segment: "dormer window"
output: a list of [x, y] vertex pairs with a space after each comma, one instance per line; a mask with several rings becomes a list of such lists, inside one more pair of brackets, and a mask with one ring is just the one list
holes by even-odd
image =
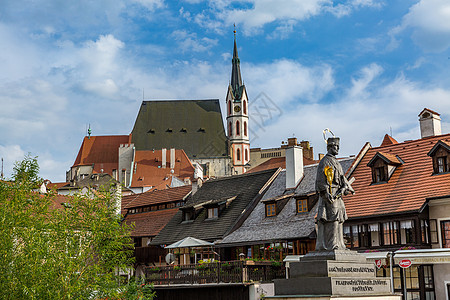
[[296, 205], [297, 209], [297, 213], [301, 213], [309, 211], [308, 210], [307, 199], [297, 199]]
[[401, 165], [403, 162], [400, 157], [385, 153], [381, 152], [377, 152], [373, 158], [369, 161], [368, 165], [372, 170], [372, 183], [384, 183], [389, 181], [389, 179], [392, 175], [397, 167]]
[[219, 208], [217, 207], [211, 207], [213, 208], [208, 208], [208, 219], [211, 219], [218, 218], [218, 216]]
[[445, 141], [439, 140], [429, 152], [428, 155], [432, 157], [433, 163], [433, 172], [434, 174], [445, 173], [450, 172], [450, 168], [449, 164], [450, 160], [450, 143]]
[[192, 206], [191, 208], [185, 209], [182, 208], [183, 214], [182, 221], [190, 221], [195, 219], [195, 210]]
[[276, 215], [276, 203], [270, 203], [266, 204], [266, 217], [271, 217]]

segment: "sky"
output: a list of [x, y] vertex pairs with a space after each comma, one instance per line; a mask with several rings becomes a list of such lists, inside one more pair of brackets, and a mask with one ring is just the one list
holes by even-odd
[[41, 176], [54, 182], [65, 181], [65, 173], [73, 164], [89, 125], [93, 135], [121, 135], [130, 134], [142, 100], [193, 99], [219, 99], [225, 113], [225, 98], [231, 74], [231, 61], [235, 26], [242, 76], [249, 96], [250, 132], [251, 147], [276, 148], [289, 137], [310, 141], [316, 155], [327, 151], [322, 132], [326, 127], [341, 138], [341, 156], [357, 154], [367, 140], [374, 146], [379, 146], [385, 134], [391, 134], [398, 142], [420, 138], [418, 115], [425, 107], [441, 113], [443, 134], [450, 131], [450, 2], [446, 0], [287, 0], [210, 1], [192, 0], [176, 1], [154, 0], [81, 0], [75, 1], [53, 0], [0, 0], [0, 155], [4, 160], [4, 174], [9, 179], [15, 161], [21, 160], [28, 153], [38, 157]]

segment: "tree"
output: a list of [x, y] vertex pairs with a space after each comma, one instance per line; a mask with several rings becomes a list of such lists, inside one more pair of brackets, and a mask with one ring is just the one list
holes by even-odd
[[[86, 195], [64, 196], [51, 192], [42, 195], [32, 191], [33, 184], [39, 180], [37, 158], [29, 155], [14, 166], [13, 182], [0, 182], [0, 262], [2, 268], [0, 275], [0, 299], [85, 299], [110, 298], [123, 299], [125, 291], [130, 289], [130, 284], [125, 285], [118, 272], [132, 267], [134, 246], [130, 234], [130, 227], [121, 222], [121, 216], [116, 213], [118, 204], [116, 197], [106, 190], [98, 191]], [[137, 285], [137, 287], [148, 291], [148, 286]]]

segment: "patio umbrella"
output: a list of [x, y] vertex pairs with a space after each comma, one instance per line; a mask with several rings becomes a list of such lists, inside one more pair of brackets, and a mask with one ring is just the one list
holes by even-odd
[[199, 247], [210, 246], [214, 246], [214, 244], [209, 242], [191, 237], [187, 237], [183, 239], [170, 245], [165, 247], [165, 249], [184, 248]]

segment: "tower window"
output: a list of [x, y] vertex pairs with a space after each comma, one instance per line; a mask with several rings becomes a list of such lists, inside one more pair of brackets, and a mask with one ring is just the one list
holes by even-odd
[[246, 114], [247, 114], [247, 104], [245, 100], [243, 102], [243, 113]]
[[247, 136], [247, 122], [244, 122], [244, 135]]
[[236, 121], [236, 135], [240, 135], [240, 125], [239, 121]]
[[237, 149], [236, 152], [236, 158], [239, 162], [241, 159], [241, 154], [240, 149]]
[[232, 122], [229, 122], [229, 126], [228, 131], [230, 138], [232, 135]]
[[232, 111], [231, 106], [231, 101], [228, 101], [228, 114], [230, 115]]
[[245, 161], [248, 161], [248, 149], [245, 149], [244, 154]]

